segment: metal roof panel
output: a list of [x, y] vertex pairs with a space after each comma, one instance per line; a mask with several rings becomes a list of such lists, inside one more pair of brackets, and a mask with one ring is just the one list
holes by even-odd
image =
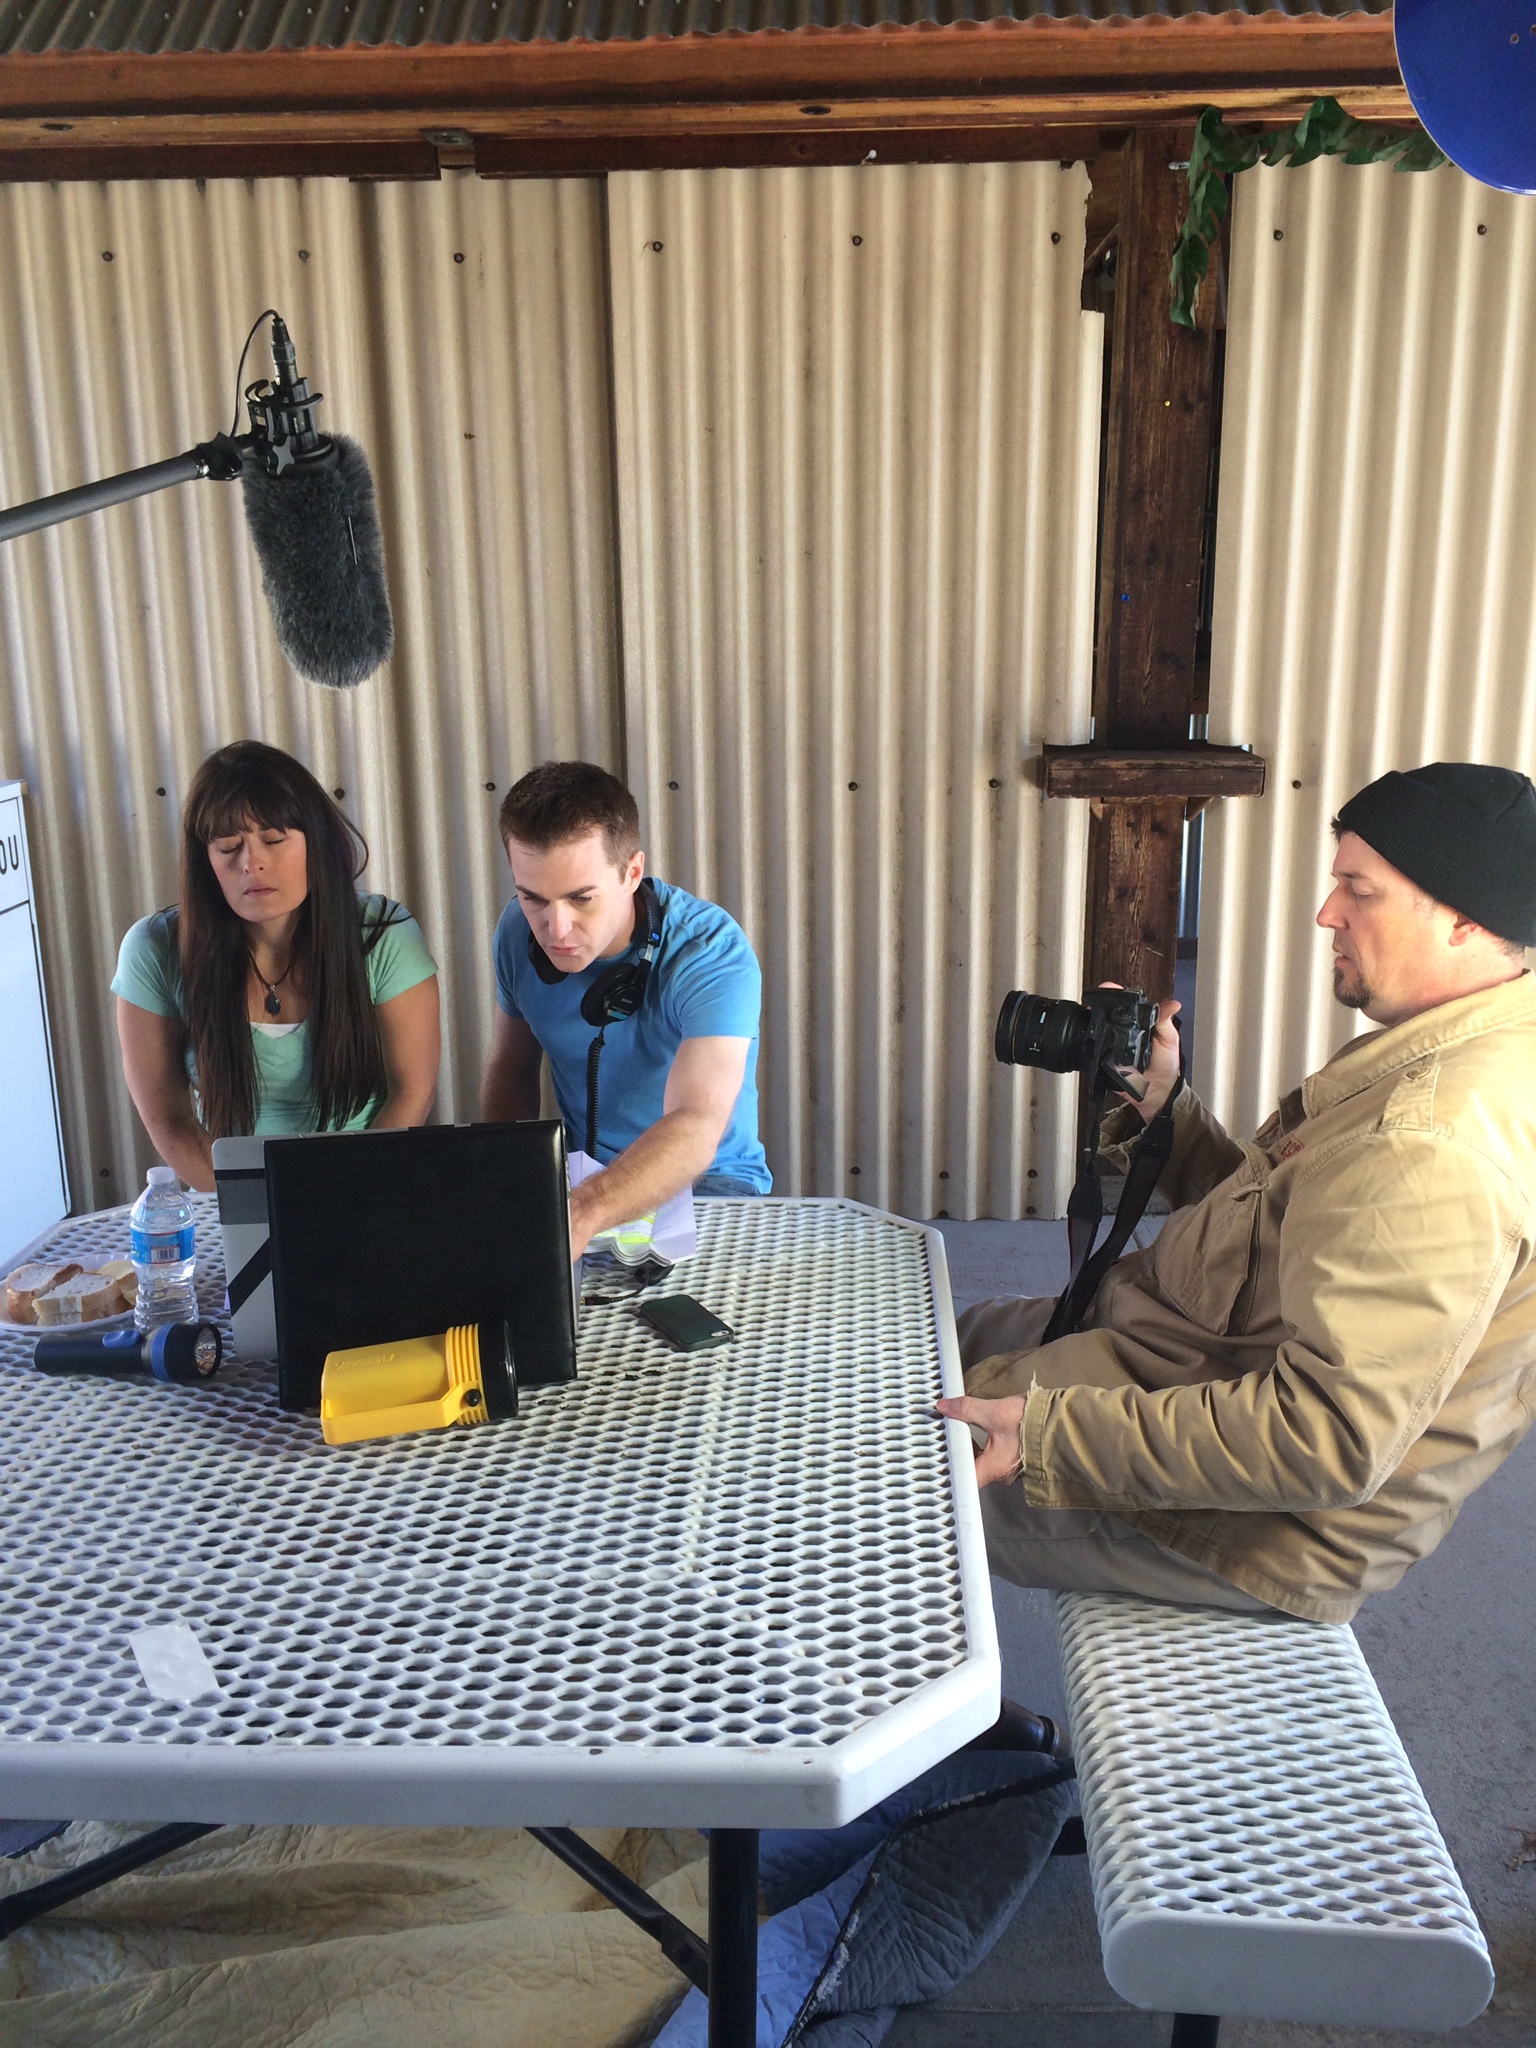
[[86, 53], [253, 52], [318, 48], [524, 43], [540, 41], [635, 41], [691, 34], [1036, 22], [1098, 24], [1228, 15], [1334, 19], [1391, 14], [1391, 0], [210, 0], [0, 0], [0, 56]]

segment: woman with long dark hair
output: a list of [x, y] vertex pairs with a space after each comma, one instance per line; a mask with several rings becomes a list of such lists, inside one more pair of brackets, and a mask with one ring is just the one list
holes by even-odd
[[113, 987], [125, 1075], [133, 1101], [162, 1159], [194, 1188], [213, 1189], [211, 1145], [215, 1137], [408, 1126], [423, 1123], [434, 1100], [441, 1049], [436, 967], [413, 917], [386, 896], [356, 892], [368, 852], [362, 837], [305, 767], [279, 749], [246, 739], [217, 750], [199, 767], [184, 808], [179, 905], [140, 920], [124, 937]]

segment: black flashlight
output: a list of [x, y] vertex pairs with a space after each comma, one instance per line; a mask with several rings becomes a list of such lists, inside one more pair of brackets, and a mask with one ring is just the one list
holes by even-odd
[[37, 1340], [33, 1362], [43, 1371], [55, 1376], [91, 1375], [118, 1378], [149, 1376], [167, 1383], [198, 1385], [215, 1375], [222, 1357], [221, 1331], [211, 1322], [162, 1324], [142, 1333], [136, 1329], [93, 1329], [84, 1325], [55, 1330]]

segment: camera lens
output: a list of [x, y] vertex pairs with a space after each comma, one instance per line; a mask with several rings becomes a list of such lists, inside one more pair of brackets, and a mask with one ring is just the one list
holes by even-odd
[[1085, 1006], [1065, 999], [1052, 999], [1020, 991], [1009, 991], [998, 1016], [994, 1047], [999, 1062], [1030, 1066], [1057, 1073], [1071, 1072], [1081, 1066], [1090, 1018]]

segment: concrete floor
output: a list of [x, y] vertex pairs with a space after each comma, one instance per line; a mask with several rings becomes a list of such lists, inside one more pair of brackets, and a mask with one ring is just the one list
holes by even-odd
[[[1498, 1983], [1489, 2011], [1454, 2037], [1467, 2048], [1536, 2048], [1536, 1856], [1511, 1870], [1525, 1845], [1536, 1851], [1536, 1578], [1531, 1567], [1531, 1531], [1536, 1525], [1536, 1444], [1529, 1439], [1467, 1505], [1448, 1539], [1393, 1591], [1367, 1602], [1355, 1630], [1488, 1936]], [[935, 2005], [903, 2013], [887, 2038], [889, 2048], [1166, 2048], [1171, 2020], [1126, 2007], [1104, 1979], [1085, 1860], [1053, 1861], [991, 1957], [953, 1993]], [[1064, 1224], [944, 1223], [957, 1308], [995, 1293], [1054, 1293], [1066, 1279]], [[1060, 1674], [1047, 1596], [994, 1582], [1007, 1696], [1046, 1712], [1060, 1712]], [[1417, 2048], [1426, 2035], [1226, 2021], [1221, 2048]]]

